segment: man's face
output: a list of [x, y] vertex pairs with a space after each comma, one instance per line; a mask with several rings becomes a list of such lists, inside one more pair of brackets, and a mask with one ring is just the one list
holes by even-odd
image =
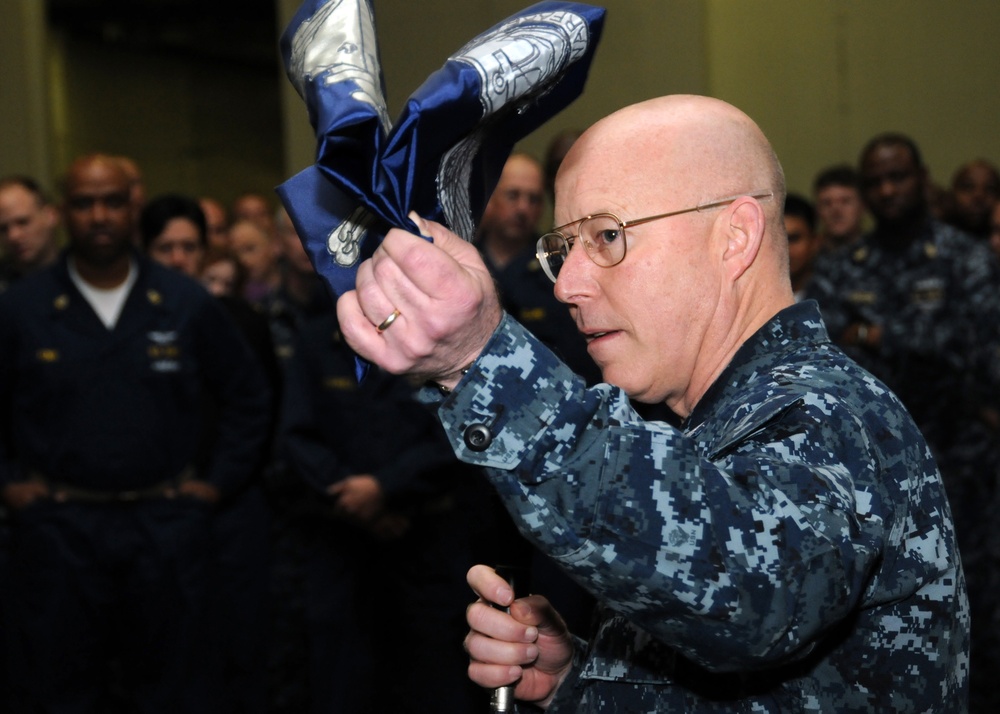
[[264, 197], [253, 194], [247, 194], [239, 198], [234, 202], [232, 211], [234, 223], [240, 220], [249, 220], [255, 222], [267, 231], [273, 231], [274, 223], [270, 208]]
[[816, 208], [818, 217], [827, 235], [835, 240], [856, 237], [861, 231], [865, 208], [860, 194], [855, 188], [848, 186], [830, 185], [819, 190], [816, 195]]
[[217, 260], [204, 268], [200, 277], [201, 282], [210, 293], [218, 297], [236, 295], [237, 267], [231, 260]]
[[[598, 267], [579, 244], [573, 245], [555, 284], [556, 297], [570, 306], [570, 312], [587, 341], [589, 353], [601, 369], [605, 380], [622, 388], [630, 396], [642, 402], [666, 402], [670, 407], [689, 390], [701, 343], [720, 298], [721, 282], [717, 246], [710, 237], [715, 212], [685, 214], [627, 229], [625, 260], [611, 268]], [[660, 184], [631, 170], [635, 164], [598, 149], [579, 153], [562, 170], [557, 181], [556, 225], [561, 225], [593, 213], [610, 212], [627, 221], [694, 205], [705, 196], [695, 197], [698, 188], [667, 182]]]
[[864, 157], [861, 167], [862, 182], [865, 201], [879, 224], [890, 227], [911, 222], [926, 210], [925, 186], [926, 178], [924, 169], [917, 165], [912, 154], [906, 146], [899, 144], [883, 144], [877, 146]]
[[14, 184], [0, 190], [0, 246], [19, 268], [31, 270], [37, 268], [50, 257], [55, 247], [55, 229], [58, 222], [58, 215], [54, 208], [40, 204], [36, 196], [24, 187]]
[[198, 228], [193, 222], [185, 218], [178, 217], [170, 220], [165, 226], [163, 231], [150, 243], [149, 254], [156, 261], [170, 268], [175, 269], [191, 277], [197, 277], [204, 251], [199, 235]]
[[67, 233], [77, 258], [98, 266], [107, 266], [129, 253], [135, 228], [135, 219], [128, 178], [117, 165], [107, 161], [96, 160], [76, 165], [68, 176], [65, 209]]
[[527, 247], [533, 241], [543, 209], [544, 190], [542, 173], [539, 167], [529, 160], [515, 156], [508, 161], [503, 170], [500, 180], [485, 209], [481, 223], [483, 227], [491, 236], [510, 244], [522, 244]]
[[992, 209], [1000, 197], [1000, 184], [995, 172], [988, 167], [981, 164], [971, 164], [963, 169], [957, 176], [952, 188], [954, 207], [966, 228], [978, 231], [988, 226]]
[[807, 221], [798, 216], [790, 215], [784, 215], [784, 222], [786, 233], [788, 238], [789, 270], [794, 285], [797, 279], [807, 274], [818, 252], [819, 241], [815, 233], [811, 230]]
[[205, 199], [199, 202], [206, 219], [206, 237], [211, 248], [229, 249], [229, 241], [228, 228], [225, 210], [215, 200]]

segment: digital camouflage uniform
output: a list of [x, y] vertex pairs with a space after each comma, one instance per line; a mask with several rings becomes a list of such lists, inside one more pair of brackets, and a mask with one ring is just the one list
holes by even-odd
[[818, 266], [807, 295], [818, 300], [824, 319], [835, 341], [851, 323], [882, 325], [884, 332], [878, 348], [844, 345], [845, 352], [882, 380], [900, 397], [923, 433], [940, 467], [954, 517], [960, 552], [967, 575], [973, 625], [971, 697], [972, 711], [995, 711], [1000, 705], [1000, 691], [994, 679], [1000, 672], [1000, 610], [996, 594], [1000, 586], [1000, 532], [994, 517], [998, 503], [998, 464], [1000, 460], [1000, 435], [997, 431], [998, 384], [997, 331], [1000, 327], [1000, 274], [987, 246], [950, 226], [929, 220], [918, 239], [896, 248], [876, 231], [845, 251], [825, 258]]
[[[571, 316], [567, 305], [556, 299], [551, 280], [546, 276], [536, 255], [536, 235], [529, 245], [500, 269], [493, 263], [486, 251], [482, 252], [483, 260], [494, 279], [503, 309], [522, 325], [591, 386], [601, 381], [601, 372], [587, 351], [587, 344]], [[499, 562], [520, 567], [519, 590], [550, 593], [550, 599], [573, 633], [585, 632], [593, 620], [594, 602], [592, 597], [574, 582], [555, 564], [522, 539], [497, 496], [493, 494], [491, 501], [496, 513], [495, 520], [505, 533], [497, 529], [498, 542], [504, 544]]]
[[555, 296], [551, 280], [546, 276], [536, 255], [535, 240], [532, 240], [531, 246], [517, 255], [503, 269], [495, 266], [484, 251], [483, 258], [496, 283], [504, 309], [591, 385], [601, 382], [601, 372], [587, 351], [586, 342], [578, 330], [567, 305], [559, 301]]
[[821, 261], [805, 296], [817, 300], [830, 335], [837, 341], [849, 325], [859, 322], [883, 327], [883, 335], [877, 348], [841, 345], [849, 355], [883, 381], [899, 396], [918, 424], [938, 460], [953, 500], [962, 485], [948, 482], [950, 463], [968, 461], [968, 428], [976, 428], [982, 406], [997, 407], [999, 382], [997, 352], [1000, 323], [1000, 271], [987, 246], [950, 226], [929, 220], [919, 238], [895, 249], [876, 232], [865, 235], [860, 242]]
[[830, 343], [814, 302], [786, 308], [749, 339], [700, 401], [682, 430], [638, 419], [621, 391], [605, 384], [590, 389], [507, 316], [471, 370], [439, 411], [458, 456], [483, 466], [525, 533], [609, 608], [549, 711], [566, 712], [785, 711], [960, 712], [966, 708], [969, 623], [965, 585], [940, 476], [922, 437], [896, 397]]

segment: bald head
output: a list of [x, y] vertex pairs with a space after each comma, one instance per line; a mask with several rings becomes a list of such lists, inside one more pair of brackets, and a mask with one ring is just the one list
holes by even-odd
[[[672, 95], [649, 100], [617, 111], [592, 126], [571, 148], [565, 160], [567, 176], [606, 171], [606, 188], [599, 189], [611, 195], [627, 193], [650, 206], [649, 211], [659, 213], [691, 207], [729, 197], [753, 193], [770, 192], [774, 196], [761, 204], [767, 220], [766, 240], [782, 273], [787, 266], [787, 245], [784, 233], [782, 208], [786, 192], [783, 170], [770, 143], [753, 120], [737, 108], [718, 99], [694, 95]], [[559, 188], [557, 183], [556, 206], [556, 225], [574, 219], [560, 212]], [[565, 185], [563, 191], [579, 195], [579, 186]], [[575, 171], [582, 165], [587, 167], [586, 172]]]
[[131, 181], [131, 177], [124, 163], [122, 163], [119, 157], [98, 153], [93, 153], [77, 157], [70, 165], [65, 174], [62, 185], [64, 192], [68, 191], [85, 176], [99, 173], [111, 181], [124, 185], [127, 190]]
[[[785, 188], [783, 171], [770, 144], [757, 125], [745, 114], [731, 105], [713, 98], [688, 95], [671, 95], [632, 105], [610, 115], [589, 128], [570, 149], [559, 174], [571, 173], [577, 164], [604, 162], [619, 169], [631, 183], [643, 184], [661, 197], [662, 211], [691, 206], [723, 197], [764, 190], [774, 192], [774, 200], [767, 203], [767, 213], [775, 226], [780, 225]], [[573, 187], [563, 185], [563, 191], [573, 191]], [[557, 185], [557, 211], [560, 192]]]
[[985, 237], [989, 235], [993, 208], [1000, 199], [1000, 172], [994, 164], [982, 159], [977, 159], [965, 164], [958, 169], [953, 177], [951, 189], [953, 205], [948, 218], [954, 225], [978, 237]]
[[528, 154], [516, 153], [507, 159], [496, 187], [483, 213], [478, 240], [496, 267], [503, 267], [517, 255], [533, 246], [543, 207], [544, 193], [543, 171], [539, 162]]
[[77, 159], [71, 165], [64, 180], [64, 208], [67, 231], [78, 268], [87, 280], [98, 287], [111, 287], [123, 280], [128, 273], [127, 269], [137, 217], [131, 200], [130, 177], [118, 158], [100, 154], [91, 154]]
[[[782, 169], [766, 137], [747, 115], [725, 102], [706, 97], [679, 95], [655, 99], [622, 109], [592, 126], [574, 143], [557, 174], [555, 220], [569, 234], [585, 228], [572, 223], [592, 214], [611, 213], [623, 223], [625, 233], [609, 232], [622, 259], [611, 267], [603, 267], [584, 250], [571, 249], [560, 270], [555, 289], [556, 297], [569, 304], [580, 330], [593, 338], [588, 349], [608, 380], [641, 401], [665, 401], [678, 415], [686, 415], [745, 340], [793, 300], [788, 273], [788, 249], [783, 220], [785, 189]], [[582, 243], [593, 253], [609, 231]], [[684, 210], [707, 204], [704, 210]]]

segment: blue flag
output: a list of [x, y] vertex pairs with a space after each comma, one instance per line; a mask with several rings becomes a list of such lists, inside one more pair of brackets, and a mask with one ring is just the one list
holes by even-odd
[[388, 117], [372, 7], [367, 0], [306, 0], [281, 38], [281, 51], [288, 76], [305, 101], [317, 139], [316, 163], [279, 186], [277, 190], [317, 271], [337, 296], [353, 288], [358, 264], [371, 255], [389, 229], [395, 226], [419, 233], [407, 216], [410, 211], [443, 223], [468, 241], [473, 238], [475, 228], [514, 144], [580, 96], [603, 24], [604, 9], [572, 2], [542, 2], [508, 18], [459, 49], [411, 95], [394, 125]]

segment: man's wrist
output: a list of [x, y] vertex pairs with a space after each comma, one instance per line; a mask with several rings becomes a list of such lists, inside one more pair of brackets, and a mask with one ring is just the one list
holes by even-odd
[[445, 377], [435, 380], [435, 384], [442, 393], [446, 395], [451, 393], [456, 386], [457, 386], [472, 367], [473, 362], [471, 362], [460, 370]]

